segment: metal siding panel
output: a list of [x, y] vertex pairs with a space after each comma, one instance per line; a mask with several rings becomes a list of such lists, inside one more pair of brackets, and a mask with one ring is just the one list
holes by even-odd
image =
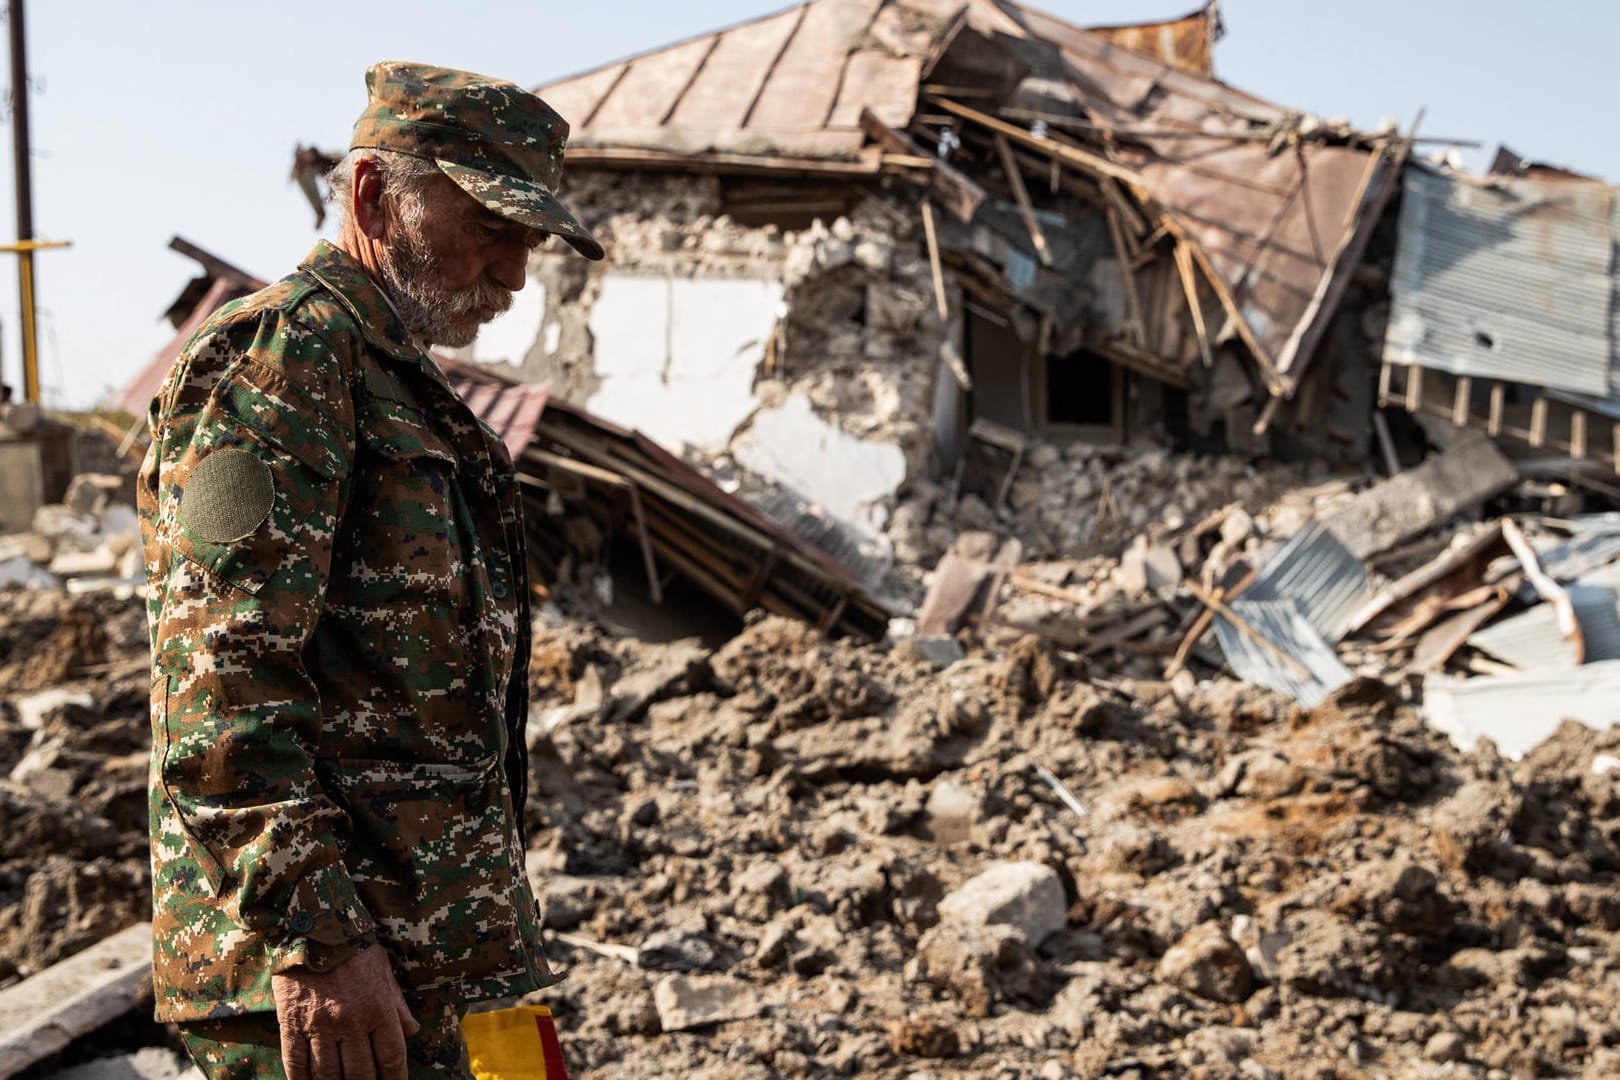
[[1215, 619], [1215, 633], [1229, 666], [1240, 679], [1285, 693], [1308, 708], [1314, 708], [1333, 690], [1349, 682], [1353, 677], [1292, 601], [1258, 601], [1242, 598], [1233, 601], [1230, 608], [1258, 633], [1306, 668], [1312, 677], [1303, 678], [1279, 658], [1219, 615]]
[[1614, 357], [1611, 326], [1615, 301], [1613, 201], [1607, 188], [1593, 184], [1502, 179], [1485, 188], [1415, 166], [1407, 171], [1396, 262], [1391, 282], [1392, 308], [1384, 355], [1387, 362], [1418, 365], [1461, 375], [1508, 380], [1600, 397], [1608, 394]]
[[[1564, 637], [1554, 605], [1543, 603], [1472, 634], [1468, 643], [1505, 662], [1525, 670], [1558, 670], [1576, 667], [1573, 643]], [[1620, 611], [1614, 590], [1602, 587], [1576, 585], [1568, 590], [1585, 643], [1585, 661], [1590, 662], [1620, 659]]]
[[724, 33], [714, 51], [695, 78], [670, 119], [670, 126], [724, 131], [739, 128], [750, 106], [772, 72], [774, 62], [801, 17], [802, 8], [795, 8], [772, 18], [738, 27]]
[[1244, 600], [1262, 602], [1293, 601], [1312, 628], [1328, 643], [1340, 641], [1356, 612], [1368, 599], [1369, 585], [1366, 569], [1320, 522], [1309, 523], [1272, 556], [1253, 585], [1242, 594]]
[[1491, 737], [1502, 754], [1515, 761], [1552, 734], [1568, 718], [1600, 730], [1620, 723], [1620, 661], [1612, 660], [1559, 672], [1534, 672], [1515, 675], [1461, 680], [1432, 675], [1424, 681], [1423, 711], [1430, 725], [1448, 734], [1459, 748], [1469, 752], [1480, 737]]

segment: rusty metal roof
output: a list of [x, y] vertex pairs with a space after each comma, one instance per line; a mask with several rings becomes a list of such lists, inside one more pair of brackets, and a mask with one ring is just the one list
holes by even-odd
[[136, 417], [145, 416], [151, 400], [159, 390], [172, 365], [197, 329], [220, 306], [265, 287], [266, 282], [176, 235], [171, 240], [169, 247], [199, 262], [204, 269], [203, 275], [191, 281], [171, 305], [167, 315], [176, 327], [176, 333], [122, 388], [113, 402], [114, 406]]
[[673, 45], [536, 88], [572, 125], [570, 160], [588, 160], [590, 148], [639, 149], [683, 154], [728, 153], [815, 159], [856, 157], [865, 140], [858, 118], [867, 107], [890, 125], [905, 126], [915, 109], [923, 54], [913, 49], [927, 40], [906, 37], [905, 8], [888, 0], [811, 0], [786, 11]]
[[434, 357], [451, 385], [469, 408], [495, 432], [515, 461], [528, 445], [548, 402], [548, 387], [541, 385], [516, 383], [471, 364], [435, 352]]
[[1337, 275], [1349, 268], [1352, 237], [1392, 193], [1394, 172], [1385, 156], [1374, 150], [1312, 138], [1302, 117], [1212, 79], [1184, 71], [1029, 9], [1021, 9], [1021, 23], [1029, 34], [1059, 46], [1085, 112], [1100, 126], [1129, 130], [1116, 155], [1139, 172], [1138, 190], [1165, 210], [1204, 256], [1210, 277], [1240, 317], [1237, 328], [1266, 369], [1274, 389], [1291, 394], [1311, 357], [1310, 336], [1333, 312], [1329, 291]]
[[[978, 0], [811, 0], [783, 12], [680, 42], [538, 87], [537, 92], [572, 123], [570, 160], [590, 161], [594, 150], [643, 150], [687, 155], [714, 154], [772, 155], [806, 159], [855, 159], [866, 141], [859, 119], [866, 108], [891, 127], [905, 128], [916, 110], [922, 67], [964, 7], [982, 21], [1003, 22], [1012, 28], [1031, 17], [1068, 32], [1086, 32], [1012, 4]], [[1097, 28], [1097, 37], [1189, 71], [1209, 73], [1217, 19], [1214, 3], [1175, 20]]]
[[918, 110], [920, 82], [965, 27], [989, 41], [1027, 40], [1058, 51], [1078, 111], [1100, 126], [1131, 133], [1117, 142], [1115, 158], [1137, 170], [1137, 193], [1166, 210], [1176, 228], [1193, 242], [1211, 282], [1235, 316], [1234, 327], [1259, 360], [1275, 393], [1293, 393], [1357, 254], [1353, 241], [1394, 190], [1394, 170], [1386, 156], [1342, 137], [1314, 138], [1299, 116], [1211, 78], [1207, 53], [1219, 20], [1213, 4], [1181, 19], [1135, 27], [1082, 28], [1009, 0], [812, 0], [778, 14], [687, 41], [540, 87], [538, 92], [574, 124], [572, 161], [666, 160], [676, 164], [721, 156], [734, 165], [771, 157], [781, 164], [841, 161], [879, 168], [859, 121], [864, 108], [889, 127], [904, 130]]
[[1216, 0], [1211, 0], [1202, 7], [1179, 18], [1146, 23], [1088, 27], [1089, 32], [1104, 38], [1115, 45], [1147, 56], [1186, 72], [1206, 76], [1213, 75], [1213, 45], [1222, 32]]

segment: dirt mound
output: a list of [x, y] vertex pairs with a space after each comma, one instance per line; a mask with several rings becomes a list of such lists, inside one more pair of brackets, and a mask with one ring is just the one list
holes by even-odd
[[[1571, 725], [1521, 762], [1457, 751], [1390, 688], [1356, 681], [1311, 711], [1255, 687], [1089, 678], [1084, 660], [1017, 634], [964, 637], [965, 657], [942, 668], [917, 648], [830, 641], [796, 622], [761, 616], [716, 651], [690, 641], [650, 647], [568, 620], [539, 623], [535, 640], [530, 871], [543, 898], [554, 957], [569, 978], [540, 997], [556, 1010], [576, 1077], [979, 1076], [1264, 1077], [1605, 1076], [1620, 1068], [1615, 936], [1620, 930], [1620, 735]], [[0, 949], [6, 978], [25, 974], [145, 915], [145, 673], [139, 602], [0, 591], [0, 661], [13, 676], [0, 710]], [[80, 642], [57, 685], [33, 690], [19, 661], [40, 641]]]

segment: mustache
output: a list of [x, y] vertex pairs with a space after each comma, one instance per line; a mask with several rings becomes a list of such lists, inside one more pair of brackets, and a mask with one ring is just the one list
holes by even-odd
[[446, 300], [446, 307], [451, 315], [460, 316], [477, 311], [491, 309], [498, 314], [507, 311], [515, 301], [513, 292], [492, 282], [485, 280], [451, 294]]

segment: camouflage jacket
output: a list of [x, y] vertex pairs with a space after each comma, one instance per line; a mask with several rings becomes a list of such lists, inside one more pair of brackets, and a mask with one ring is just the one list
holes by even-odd
[[467, 999], [518, 994], [553, 982], [541, 950], [537, 907], [525, 873], [519, 822], [524, 793], [529, 621], [520, 505], [511, 458], [498, 438], [461, 402], [360, 266], [324, 242], [294, 274], [217, 312], [189, 342], [151, 407], [152, 442], [139, 483], [153, 656], [150, 827], [154, 893], [154, 979], [159, 1020], [197, 1019], [272, 1009], [271, 974], [297, 964], [326, 968], [380, 939], [404, 987], [457, 993]]

